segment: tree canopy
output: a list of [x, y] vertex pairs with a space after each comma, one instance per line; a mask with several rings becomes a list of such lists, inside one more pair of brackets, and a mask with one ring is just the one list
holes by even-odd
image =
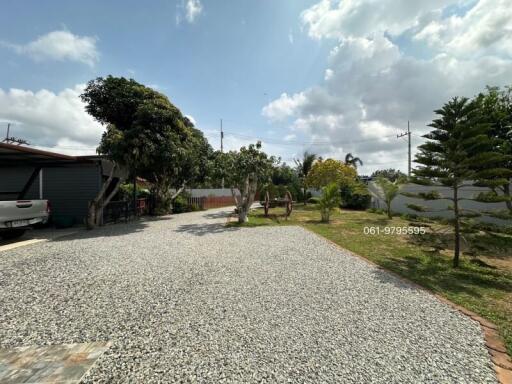
[[201, 132], [194, 127], [190, 120], [183, 116], [179, 109], [170, 102], [166, 96], [131, 79], [109, 76], [90, 81], [81, 97], [86, 104], [86, 110], [98, 121], [107, 126], [98, 148], [98, 153], [106, 155], [117, 163], [128, 168], [133, 175], [138, 174], [154, 183], [156, 192], [165, 206], [174, 196], [169, 195], [170, 188], [175, 188], [180, 192], [186, 184], [205, 177], [207, 162], [212, 150]]
[[[460, 189], [477, 184], [499, 185], [507, 180], [503, 177], [511, 171], [500, 167], [504, 157], [500, 154], [492, 151], [492, 141], [489, 137], [490, 126], [487, 122], [477, 102], [471, 101], [466, 98], [453, 98], [435, 113], [440, 116], [429, 125], [434, 129], [423, 137], [429, 140], [419, 147], [419, 152], [416, 156], [416, 163], [421, 164], [414, 172], [413, 182], [424, 185], [449, 187], [451, 191], [450, 195], [442, 195], [435, 190], [424, 193], [402, 193], [407, 196], [421, 198], [425, 200], [448, 200], [454, 205], [447, 209], [453, 213], [453, 223], [455, 234], [455, 246], [453, 263], [456, 268], [459, 263], [461, 225], [463, 217], [471, 218], [481, 214], [461, 207], [460, 202], [467, 199], [460, 196]], [[496, 195], [490, 196], [486, 193], [486, 198], [476, 196], [475, 200], [486, 202], [500, 201]], [[417, 211], [428, 211], [425, 207], [409, 204], [410, 208]]]
[[[269, 156], [261, 150], [261, 141], [246, 147], [241, 147], [239, 151], [231, 151], [227, 153], [221, 153], [217, 152], [215, 156], [215, 171], [218, 177], [223, 177], [226, 185], [230, 187], [236, 202], [240, 222], [244, 222], [248, 220], [247, 215], [252, 204], [257, 190], [258, 184], [269, 182], [272, 175], [273, 168], [279, 161], [274, 156]], [[240, 193], [240, 195], [235, 194], [237, 189]]]
[[320, 159], [315, 162], [312, 167], [306, 178], [306, 182], [307, 186], [319, 189], [332, 183], [336, 183], [339, 187], [354, 182], [357, 177], [357, 172], [353, 166], [348, 165], [341, 161], [330, 159], [322, 160]]

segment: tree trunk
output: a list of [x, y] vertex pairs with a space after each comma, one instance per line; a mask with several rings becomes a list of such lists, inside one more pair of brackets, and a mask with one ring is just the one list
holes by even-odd
[[257, 180], [252, 180], [251, 182], [251, 177], [249, 176], [245, 179], [244, 187], [241, 192], [241, 195], [239, 203], [237, 206], [238, 214], [238, 223], [245, 223], [249, 221], [248, 216], [249, 211], [253, 203], [255, 195], [257, 188]]
[[392, 201], [386, 201], [387, 215], [389, 219], [392, 219], [391, 202]]
[[453, 267], [456, 268], [459, 266], [460, 250], [460, 222], [458, 201], [458, 188], [456, 185], [454, 188], [454, 217], [455, 223], [454, 227], [455, 231], [455, 237]]
[[114, 162], [107, 180], [103, 185], [97, 196], [89, 203], [88, 212], [88, 216], [86, 222], [87, 228], [91, 229], [101, 224], [102, 214], [104, 206], [110, 201], [117, 191], [122, 182], [121, 177], [118, 182], [118, 183], [111, 194], [106, 198], [108, 199], [103, 199], [104, 196], [113, 179], [114, 171], [117, 166]]
[[307, 203], [307, 189], [305, 185], [303, 188], [303, 198], [304, 204], [306, 207]]
[[510, 199], [511, 197], [512, 197], [511, 194], [510, 183], [507, 184], [503, 186], [504, 195], [508, 197], [509, 198], [508, 202], [507, 200], [506, 202], [507, 210], [508, 208], [510, 214], [512, 214], [512, 202]]

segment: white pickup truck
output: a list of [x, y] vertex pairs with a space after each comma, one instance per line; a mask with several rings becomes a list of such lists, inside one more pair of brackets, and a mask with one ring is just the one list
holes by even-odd
[[41, 223], [43, 224], [47, 222], [50, 212], [50, 205], [48, 200], [18, 200], [14, 201], [0, 201], [0, 238], [7, 239], [13, 239], [22, 236], [28, 228], [36, 224]]

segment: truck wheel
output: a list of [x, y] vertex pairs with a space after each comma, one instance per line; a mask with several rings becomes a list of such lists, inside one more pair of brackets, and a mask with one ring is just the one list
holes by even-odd
[[17, 238], [21, 237], [26, 231], [26, 229], [15, 229], [7, 231], [3, 232], [0, 232], [0, 237], [1, 237], [6, 240], [16, 239]]

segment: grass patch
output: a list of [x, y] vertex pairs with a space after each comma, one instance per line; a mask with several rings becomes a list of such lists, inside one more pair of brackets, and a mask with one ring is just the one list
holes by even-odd
[[[449, 228], [439, 223], [427, 223], [431, 227], [426, 235], [364, 234], [364, 227], [402, 227], [410, 225], [410, 221], [400, 217], [389, 219], [382, 214], [358, 211], [340, 210], [333, 213], [329, 224], [321, 223], [319, 211], [312, 205], [295, 207], [291, 216], [285, 221], [284, 209], [278, 208], [271, 209], [269, 217], [265, 217], [262, 210], [253, 211], [249, 217], [249, 222], [242, 226], [300, 225], [336, 243], [341, 246], [370, 260], [433, 291], [495, 323], [504, 339], [508, 352], [512, 356], [512, 236], [504, 234], [487, 235], [482, 233], [471, 235], [469, 241], [479, 245], [476, 249], [472, 248], [472, 256], [463, 255], [460, 267], [454, 270], [451, 265], [451, 252], [452, 243]], [[436, 249], [435, 244], [442, 244], [443, 250]], [[239, 226], [239, 223], [229, 223], [230, 226]]]

